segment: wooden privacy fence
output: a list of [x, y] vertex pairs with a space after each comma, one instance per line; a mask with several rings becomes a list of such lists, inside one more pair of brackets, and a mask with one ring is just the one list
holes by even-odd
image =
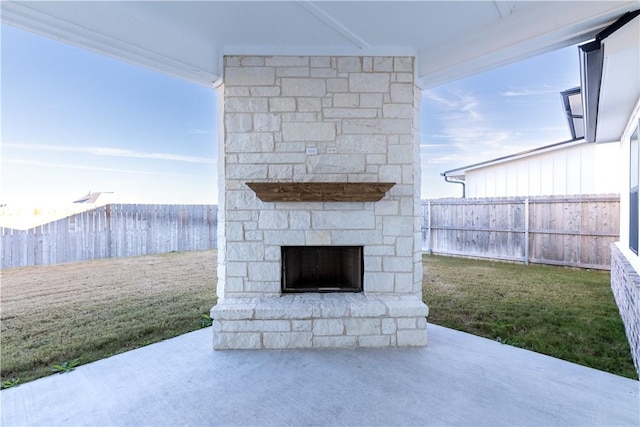
[[485, 258], [598, 269], [610, 269], [610, 243], [617, 241], [619, 236], [619, 195], [590, 195], [586, 196], [571, 196], [520, 198], [447, 199], [426, 200], [422, 202], [423, 212], [422, 239], [424, 252], [452, 255]]
[[110, 204], [26, 230], [18, 230], [7, 228], [0, 228], [1, 236], [1, 268], [50, 264], [116, 257], [123, 257], [179, 251], [213, 249], [217, 244], [217, 205], [158, 205]]

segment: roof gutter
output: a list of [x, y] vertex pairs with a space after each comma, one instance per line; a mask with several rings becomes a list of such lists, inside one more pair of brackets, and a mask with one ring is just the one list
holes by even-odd
[[602, 82], [602, 77], [604, 57], [604, 50], [602, 45], [602, 41], [632, 20], [640, 14], [640, 9], [632, 12], [627, 12], [612, 24], [596, 35], [594, 40], [579, 46], [583, 108], [585, 131], [585, 140], [591, 143], [596, 142], [597, 123], [599, 98]]

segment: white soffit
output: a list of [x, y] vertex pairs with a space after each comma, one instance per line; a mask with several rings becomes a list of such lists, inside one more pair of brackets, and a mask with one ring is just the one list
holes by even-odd
[[264, 55], [287, 54], [326, 55], [417, 55], [418, 83], [425, 89], [548, 51], [586, 40], [627, 11], [637, 8], [637, 1], [604, 1], [315, 1], [1, 1], [0, 6], [4, 23], [210, 87], [220, 76], [222, 54], [249, 54]]
[[596, 133], [596, 141], [599, 143], [619, 141], [635, 106], [640, 96], [640, 16], [638, 16], [603, 40], [604, 58], [598, 109]]

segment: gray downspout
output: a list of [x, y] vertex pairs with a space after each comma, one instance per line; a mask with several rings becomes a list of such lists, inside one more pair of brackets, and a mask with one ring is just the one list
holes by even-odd
[[447, 183], [451, 183], [460, 184], [462, 185], [462, 198], [465, 198], [466, 196], [466, 188], [465, 181], [463, 180], [457, 180], [453, 178], [446, 176], [445, 174], [441, 174], [444, 178]]

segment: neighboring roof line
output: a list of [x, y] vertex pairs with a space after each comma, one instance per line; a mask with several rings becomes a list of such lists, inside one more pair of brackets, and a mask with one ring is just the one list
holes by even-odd
[[572, 139], [532, 149], [527, 150], [512, 154], [481, 162], [446, 171], [441, 173], [441, 176], [446, 176], [451, 173], [454, 172], [471, 169], [506, 160], [515, 158], [534, 153], [539, 152], [569, 144], [576, 143], [573, 145], [579, 145], [585, 143], [584, 139], [580, 139], [576, 140]]

